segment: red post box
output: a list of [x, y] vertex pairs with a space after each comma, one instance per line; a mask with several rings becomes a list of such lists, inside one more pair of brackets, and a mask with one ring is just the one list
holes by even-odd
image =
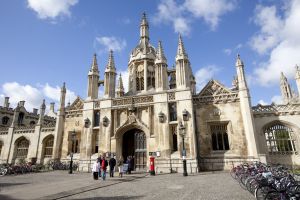
[[154, 156], [150, 156], [150, 175], [155, 175], [155, 157]]

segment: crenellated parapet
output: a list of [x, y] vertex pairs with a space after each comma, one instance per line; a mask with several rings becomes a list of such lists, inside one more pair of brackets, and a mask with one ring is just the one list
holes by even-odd
[[276, 105], [278, 104], [264, 105], [258, 104], [257, 106], [253, 106], [252, 109], [254, 117], [267, 116], [271, 116], [288, 115], [300, 115], [300, 104], [294, 104]]

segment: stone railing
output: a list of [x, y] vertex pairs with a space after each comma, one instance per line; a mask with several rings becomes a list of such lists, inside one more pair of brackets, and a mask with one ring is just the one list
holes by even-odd
[[19, 127], [15, 127], [14, 132], [14, 134], [18, 134], [29, 133], [34, 133], [35, 131], [34, 127], [30, 126], [32, 127], [25, 127], [21, 126]]
[[55, 130], [55, 126], [49, 127], [51, 126], [47, 127], [42, 127], [41, 132], [53, 132]]
[[81, 117], [82, 115], [82, 109], [78, 109], [80, 110], [70, 110], [66, 112], [66, 118]]
[[149, 96], [150, 95], [146, 96], [139, 96], [131, 97], [121, 98], [113, 100], [112, 106], [113, 105], [114, 106], [126, 105], [135, 104], [146, 103], [153, 102], [153, 96]]
[[292, 104], [278, 105], [274, 104], [268, 105], [262, 105], [258, 104], [257, 106], [253, 106], [252, 109], [254, 116], [265, 115], [289, 115], [300, 114], [300, 104]]
[[239, 101], [238, 93], [232, 93], [228, 94], [213, 95], [209, 96], [194, 96], [193, 99], [193, 103], [196, 104], [203, 104], [216, 103], [214, 104], [221, 103], [234, 102]]
[[0, 135], [4, 135], [8, 134], [8, 131], [9, 127], [0, 127]]

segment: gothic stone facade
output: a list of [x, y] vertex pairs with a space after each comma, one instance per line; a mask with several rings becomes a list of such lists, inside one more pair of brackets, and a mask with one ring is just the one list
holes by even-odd
[[[108, 62], [104, 72], [104, 80], [100, 79], [96, 56], [95, 54], [88, 75], [87, 97], [82, 100], [79, 96], [72, 104], [65, 107], [66, 85], [62, 85], [60, 104], [56, 114], [54, 110], [54, 104], [51, 104], [50, 112], [45, 116], [45, 103], [41, 104], [39, 116], [36, 109], [31, 113], [26, 111], [23, 100], [15, 109], [9, 107], [9, 98], [5, 99], [4, 107], [0, 107], [0, 142], [1, 162], [15, 163], [20, 159], [44, 163], [51, 159], [58, 159], [62, 161], [68, 161], [72, 152], [75, 161], [79, 163], [79, 170], [88, 171], [91, 163], [100, 155], [116, 155], [118, 160], [121, 157], [134, 156], [135, 170], [148, 170], [150, 154], [156, 156], [156, 166], [158, 171], [182, 171], [182, 158], [187, 159], [189, 171], [204, 170], [227, 169], [238, 163], [246, 161], [257, 161], [295, 165], [300, 165], [300, 159], [298, 154], [300, 141], [300, 111], [299, 96], [292, 90], [286, 78], [282, 73], [280, 83], [284, 104], [280, 105], [259, 105], [252, 107], [249, 90], [246, 82], [243, 62], [238, 55], [235, 66], [237, 73], [231, 88], [226, 87], [216, 80], [211, 80], [197, 95], [195, 89], [195, 80], [189, 59], [180, 35], [174, 68], [168, 68], [161, 41], [156, 49], [149, 43], [149, 26], [145, 15], [143, 15], [140, 26], [140, 37], [138, 45], [132, 51], [128, 62], [129, 84], [128, 92], [125, 94], [121, 74], [116, 82], [117, 75], [112, 51], [110, 52]], [[296, 67], [296, 83], [300, 94], [300, 69]], [[101, 98], [97, 96], [100, 85], [104, 85], [104, 94]], [[186, 151], [182, 151], [184, 146]]]

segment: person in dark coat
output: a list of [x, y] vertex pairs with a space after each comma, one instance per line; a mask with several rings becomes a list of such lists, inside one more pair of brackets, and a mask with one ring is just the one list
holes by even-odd
[[100, 155], [97, 159], [97, 163], [98, 161], [100, 165], [98, 173], [98, 176], [101, 177], [101, 168], [102, 160]]
[[114, 177], [114, 170], [116, 165], [116, 161], [115, 156], [111, 158], [110, 158], [109, 162], [110, 172], [110, 177]]
[[131, 174], [132, 166], [131, 156], [128, 156], [126, 163], [127, 165], [128, 163], [128, 174]]

